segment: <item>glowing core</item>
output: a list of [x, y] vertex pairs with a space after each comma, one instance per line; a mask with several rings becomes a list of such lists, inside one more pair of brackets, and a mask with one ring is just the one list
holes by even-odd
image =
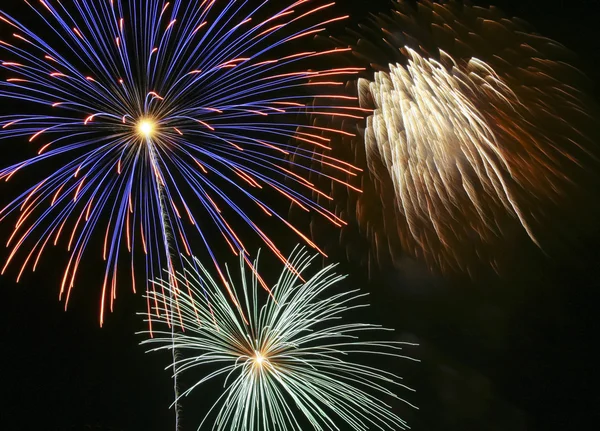
[[262, 367], [263, 363], [267, 360], [266, 359], [261, 353], [257, 351], [255, 355], [254, 360], [255, 363], [258, 367]]
[[156, 129], [156, 124], [153, 120], [149, 119], [144, 119], [139, 122], [137, 126], [137, 130], [141, 137], [148, 139], [152, 138], [155, 133]]

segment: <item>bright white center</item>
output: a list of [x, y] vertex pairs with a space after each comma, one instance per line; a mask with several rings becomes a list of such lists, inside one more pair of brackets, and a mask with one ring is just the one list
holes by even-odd
[[265, 361], [266, 360], [264, 356], [259, 352], [256, 352], [256, 354], [254, 360], [257, 365], [257, 366], [261, 367]]
[[141, 136], [145, 138], [151, 138], [153, 135], [155, 131], [156, 126], [154, 122], [150, 120], [146, 119], [147, 120], [143, 120], [138, 123], [138, 131]]

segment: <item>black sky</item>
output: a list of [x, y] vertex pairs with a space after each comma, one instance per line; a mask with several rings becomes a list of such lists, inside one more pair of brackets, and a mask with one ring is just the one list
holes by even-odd
[[[421, 410], [403, 412], [415, 430], [511, 430], [587, 429], [598, 417], [597, 366], [599, 357], [593, 354], [597, 337], [598, 271], [600, 234], [593, 232], [557, 260], [532, 251], [531, 258], [508, 278], [476, 281], [444, 280], [426, 276], [409, 279], [391, 271], [368, 280], [361, 271], [342, 265], [351, 275], [346, 285], [364, 287], [373, 293], [373, 317], [394, 328], [402, 338], [422, 343], [412, 354], [424, 361], [418, 366], [398, 362], [398, 374], [407, 375], [417, 394], [410, 398]], [[163, 370], [170, 358], [165, 354], [145, 354], [136, 331], [146, 328], [136, 312], [145, 310], [143, 299], [123, 289], [115, 310], [101, 330], [98, 326], [98, 295], [100, 280], [81, 278], [67, 313], [57, 297], [64, 260], [48, 260], [37, 274], [29, 274], [18, 286], [11, 277], [0, 277], [3, 310], [0, 314], [0, 340], [2, 344], [0, 384], [0, 430], [57, 430], [110, 429], [126, 431], [160, 431], [173, 429], [173, 413], [167, 409], [172, 397], [169, 374]], [[595, 0], [498, 1], [491, 2], [508, 13], [530, 22], [540, 34], [557, 40], [581, 56], [580, 68], [600, 85], [600, 28]], [[339, 10], [348, 10], [356, 23], [369, 11], [387, 10], [388, 0], [339, 0]], [[216, 396], [201, 387], [197, 395], [184, 403], [185, 431], [194, 429], [198, 415], [195, 403], [208, 402]], [[18, 0], [3, 0], [0, 8], [26, 14]], [[291, 250], [295, 241], [284, 231], [276, 234]], [[0, 239], [4, 240], [11, 232], [9, 224], [1, 224]], [[4, 203], [6, 187], [0, 186], [0, 203]], [[0, 161], [8, 143], [3, 141], [0, 147]], [[279, 271], [279, 267], [266, 270], [272, 275]]]

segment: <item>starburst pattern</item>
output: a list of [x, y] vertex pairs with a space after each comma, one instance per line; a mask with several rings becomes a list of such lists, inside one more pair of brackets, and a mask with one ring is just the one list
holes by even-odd
[[[219, 248], [248, 256], [243, 243], [243, 235], [253, 231], [279, 259], [285, 260], [266, 230], [259, 227], [256, 217], [271, 218], [292, 229], [312, 247], [317, 246], [281, 215], [270, 196], [286, 199], [304, 210], [316, 212], [339, 227], [343, 221], [298, 191], [306, 187], [324, 195], [302, 176], [284, 167], [284, 158], [293, 148], [292, 136], [313, 147], [300, 152], [309, 159], [315, 148], [327, 148], [330, 136], [346, 133], [335, 129], [311, 129], [297, 136], [296, 129], [309, 109], [315, 115], [336, 115], [360, 118], [362, 110], [348, 106], [339, 94], [340, 79], [357, 73], [357, 68], [317, 69], [319, 59], [345, 50], [318, 51], [305, 48], [307, 40], [344, 16], [317, 18], [331, 11], [334, 3], [317, 0], [279, 1], [188, 1], [136, 0], [125, 3], [118, 0], [77, 0], [68, 6], [56, 0], [26, 2], [49, 34], [44, 39], [8, 14], [0, 11], [0, 25], [14, 33], [8, 40], [0, 40], [1, 67], [0, 97], [4, 105], [0, 120], [0, 139], [5, 146], [27, 139], [27, 150], [36, 154], [0, 169], [0, 180], [30, 182], [0, 213], [0, 222], [12, 216], [15, 227], [7, 242], [9, 252], [1, 272], [20, 259], [17, 281], [27, 269], [35, 269], [51, 245], [65, 244], [70, 254], [59, 292], [67, 305], [83, 257], [93, 250], [105, 261], [106, 269], [102, 286], [100, 320], [117, 295], [117, 272], [131, 272], [133, 291], [137, 290], [134, 264], [140, 255], [145, 279], [154, 278], [159, 268], [178, 266], [172, 257], [192, 253], [192, 242], [206, 254], [224, 278], [213, 250]], [[332, 158], [328, 162], [343, 175], [354, 167]], [[306, 106], [308, 101], [323, 96], [336, 99], [337, 103]], [[130, 265], [118, 257], [127, 250], [131, 254]], [[99, 248], [90, 245], [103, 239]]]
[[[340, 420], [353, 430], [406, 429], [408, 425], [394, 413], [382, 399], [406, 403], [395, 395], [395, 390], [408, 388], [393, 374], [356, 361], [356, 357], [378, 355], [403, 358], [402, 349], [407, 343], [387, 341], [362, 341], [357, 338], [386, 330], [376, 325], [359, 323], [344, 323], [345, 312], [365, 307], [363, 296], [356, 291], [332, 292], [334, 284], [345, 278], [333, 272], [333, 264], [304, 281], [301, 277], [313, 259], [303, 250], [292, 255], [269, 296], [260, 287], [255, 272], [248, 276], [244, 260], [240, 258], [241, 282], [234, 290], [234, 300], [227, 296], [220, 284], [197, 260], [190, 262], [185, 272], [167, 277], [167, 281], [157, 281], [163, 303], [177, 294], [184, 333], [157, 330], [144, 344], [159, 344], [154, 350], [176, 349], [181, 356], [174, 364], [176, 376], [196, 368], [213, 370], [183, 392], [181, 396], [186, 396], [210, 379], [224, 378], [225, 390], [210, 410], [217, 410], [213, 430], [301, 430], [306, 420], [313, 429], [339, 429]], [[191, 288], [180, 291], [171, 281], [174, 277]], [[168, 306], [162, 315], [163, 326], [169, 325]], [[210, 411], [203, 423], [209, 419]]]

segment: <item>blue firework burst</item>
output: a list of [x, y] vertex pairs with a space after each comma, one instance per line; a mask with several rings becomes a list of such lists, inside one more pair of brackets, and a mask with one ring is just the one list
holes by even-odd
[[[314, 0], [281, 1], [217, 0], [189, 1], [133, 0], [127, 3], [119, 0], [75, 0], [67, 6], [57, 0], [24, 1], [45, 27], [42, 38], [10, 15], [0, 11], [0, 24], [13, 34], [0, 42], [1, 66], [0, 98], [11, 107], [14, 99], [23, 112], [4, 111], [0, 117], [0, 139], [4, 145], [27, 144], [34, 154], [0, 169], [0, 181], [22, 175], [28, 184], [0, 213], [0, 222], [10, 217], [17, 222], [7, 241], [8, 253], [1, 273], [18, 260], [18, 280], [26, 269], [35, 269], [50, 246], [65, 243], [69, 253], [60, 291], [66, 305], [77, 277], [80, 262], [97, 239], [104, 239], [100, 253], [106, 264], [101, 296], [100, 322], [116, 296], [118, 265], [125, 265], [119, 255], [128, 249], [134, 292], [136, 254], [145, 260], [144, 279], [152, 279], [160, 268], [180, 265], [172, 256], [191, 255], [193, 244], [206, 250], [224, 280], [213, 250], [225, 246], [249, 259], [241, 238], [253, 231], [281, 260], [286, 260], [272, 240], [247, 213], [250, 205], [296, 232], [312, 247], [318, 247], [266, 202], [265, 194], [273, 191], [308, 211], [315, 211], [339, 226], [344, 221], [300, 194], [300, 188], [315, 188], [309, 181], [285, 168], [285, 155], [295, 150], [302, 157], [312, 157], [312, 151], [295, 149], [293, 138], [320, 148], [329, 146], [321, 128], [308, 125], [301, 134], [295, 133], [307, 113], [362, 118], [362, 111], [347, 104], [348, 98], [339, 93], [344, 78], [359, 71], [354, 68], [320, 70], [314, 67], [316, 59], [344, 50], [314, 51], [301, 45], [332, 22], [345, 19], [328, 13], [335, 4]], [[326, 161], [342, 173], [352, 173], [357, 169], [333, 158]], [[340, 101], [339, 106], [318, 103], [333, 98]], [[217, 233], [219, 244], [207, 232], [208, 228]], [[331, 134], [348, 134], [340, 130], [324, 130]], [[244, 225], [249, 228], [244, 234], [236, 232]]]

